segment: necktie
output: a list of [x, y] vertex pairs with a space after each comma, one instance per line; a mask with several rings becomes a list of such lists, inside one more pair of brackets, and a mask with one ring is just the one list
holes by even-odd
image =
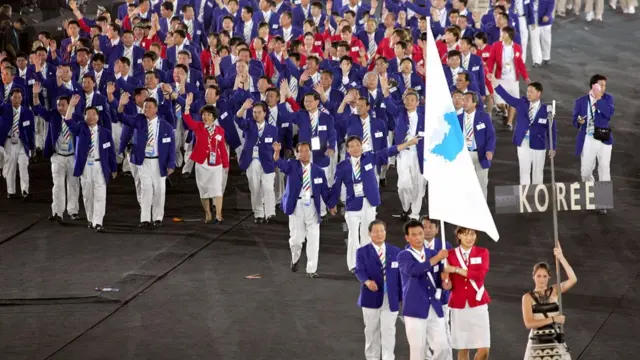
[[148, 130], [147, 143], [147, 147], [152, 147], [154, 146], [155, 138], [154, 130], [151, 121], [149, 121], [148, 124]]
[[262, 137], [265, 126], [264, 122], [263, 124], [258, 126], [259, 137]]
[[95, 153], [94, 155], [95, 147], [95, 129], [91, 129], [91, 139], [88, 157], [90, 159], [95, 159]]
[[251, 25], [250, 23], [246, 23], [244, 26], [244, 35], [245, 39], [249, 44], [251, 41], [251, 34], [252, 32]]
[[[176, 101], [174, 107], [177, 120], [182, 118], [182, 113], [180, 104]], [[179, 84], [176, 84], [175, 89], [177, 90], [175, 90], [178, 94], [180, 91], [180, 89]]]
[[214, 126], [212, 125], [208, 125], [207, 124], [206, 129], [210, 137], [214, 132]]
[[4, 100], [7, 101], [9, 100], [9, 95], [11, 88], [11, 87], [5, 85], [5, 89]]
[[379, 256], [380, 261], [382, 265], [382, 269], [383, 277], [384, 282], [386, 283], [386, 258], [383, 250], [381, 249], [378, 254]]
[[60, 136], [62, 137], [62, 141], [66, 143], [67, 142], [69, 141], [70, 137], [70, 132], [66, 122], [62, 121], [62, 127]]
[[357, 160], [356, 164], [354, 166], [354, 178], [358, 180], [359, 180], [361, 175], [360, 166], [360, 160]]
[[421, 255], [421, 261], [424, 261], [425, 257], [425, 255], [423, 252]]
[[[132, 50], [130, 48], [126, 48], [125, 46], [124, 51], [124, 57], [130, 58], [129, 59], [129, 60], [133, 60], [131, 58]], [[131, 65], [133, 65], [132, 63]]]
[[539, 20], [538, 14], [539, 4], [539, 0], [534, 0], [533, 9], [534, 7], [534, 17], [535, 25], [538, 26]]
[[470, 118], [470, 114], [465, 114], [465, 133], [466, 139], [469, 144], [469, 146], [474, 137], [473, 126], [473, 124]]
[[404, 79], [405, 90], [411, 88], [411, 77], [409, 76], [403, 75]]
[[465, 252], [464, 254], [463, 252], [463, 259], [465, 263], [468, 263], [468, 260], [469, 254]]
[[283, 31], [284, 33], [285, 42], [289, 42], [289, 41], [291, 37], [291, 29], [286, 29]]
[[41, 74], [44, 80], [45, 78], [46, 80], [47, 75], [46, 66], [47, 65], [43, 66], [41, 70]]
[[366, 121], [367, 120], [363, 121], [362, 120], [363, 136], [363, 144], [368, 144], [370, 140], [369, 127]]
[[18, 137], [19, 135], [19, 123], [20, 113], [18, 110], [14, 109], [13, 112], [13, 120], [11, 132], [11, 137]]
[[92, 104], [92, 96], [90, 95], [86, 95], [86, 99], [85, 104], [86, 102], [85, 109], [91, 106]]
[[530, 106], [529, 113], [529, 119], [531, 125], [534, 121], [536, 113], [536, 108], [537, 108], [533, 102]]
[[470, 58], [470, 53], [469, 55], [463, 56], [463, 68], [467, 70], [468, 70]]
[[369, 34], [369, 47], [368, 52], [369, 62], [371, 62], [375, 56], [375, 55], [377, 51], [377, 44], [375, 41], [375, 33], [373, 34]]
[[96, 89], [98, 89], [99, 88], [102, 72], [98, 73], [95, 73], [96, 84], [95, 85]]
[[274, 110], [272, 109], [269, 113], [269, 124], [275, 126], [276, 126], [277, 122], [276, 118], [274, 114]]
[[200, 23], [204, 23], [204, 9], [206, 1], [207, 0], [201, 0], [199, 10], [198, 20]]
[[312, 132], [312, 137], [317, 131], [317, 126], [318, 120], [316, 115], [313, 115], [311, 120]]
[[87, 72], [86, 66], [85, 68], [81, 68], [80, 71], [79, 75], [78, 82], [82, 82], [82, 80], [84, 76]]
[[589, 115], [587, 126], [587, 135], [593, 135], [594, 131], [595, 117], [597, 111], [596, 107], [596, 103], [590, 101], [590, 109], [591, 111]]
[[311, 190], [310, 171], [308, 166], [305, 166], [303, 169], [303, 190], [305, 193], [309, 193]]

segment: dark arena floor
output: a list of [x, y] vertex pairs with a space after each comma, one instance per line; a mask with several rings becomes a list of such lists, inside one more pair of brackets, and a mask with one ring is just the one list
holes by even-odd
[[[246, 177], [233, 167], [225, 197], [225, 224], [217, 226], [204, 225], [195, 180], [173, 176], [173, 187], [167, 190], [165, 226], [160, 230], [138, 230], [138, 214], [132, 178], [118, 177], [108, 188], [105, 235], [88, 231], [84, 220], [61, 226], [46, 220], [51, 210], [51, 165], [43, 162], [30, 165], [33, 201], [7, 200], [4, 179], [0, 199], [0, 360], [27, 359], [86, 360], [99, 359], [172, 359], [268, 360], [363, 359], [364, 337], [361, 311], [356, 304], [359, 285], [346, 269], [346, 226], [339, 215], [322, 224], [318, 279], [290, 271], [287, 217], [279, 211], [275, 224], [253, 225]], [[578, 274], [578, 285], [563, 298], [567, 317], [566, 332], [573, 360], [636, 360], [640, 353], [640, 241], [640, 163], [631, 142], [640, 137], [638, 95], [640, 61], [635, 44], [626, 40], [640, 38], [640, 20], [606, 11], [604, 24], [588, 24], [582, 19], [561, 19], [554, 24], [552, 65], [532, 70], [532, 79], [544, 83], [544, 102], [557, 101], [559, 132], [556, 177], [559, 182], [579, 181], [579, 159], [573, 155], [575, 133], [570, 118], [574, 98], [586, 93], [589, 77], [598, 72], [608, 76], [608, 92], [616, 98], [616, 112], [613, 123], [615, 139], [611, 167], [616, 207], [603, 216], [593, 212], [560, 212], [559, 232], [565, 255]], [[502, 238], [496, 244], [484, 235], [479, 242], [490, 249], [492, 258], [486, 287], [491, 296], [492, 360], [522, 359], [528, 334], [521, 317], [521, 295], [532, 287], [531, 266], [541, 260], [552, 262], [553, 233], [551, 213], [519, 215], [496, 215], [495, 219]], [[508, 132], [499, 132], [496, 159], [490, 173], [490, 187], [518, 183], [517, 155]], [[392, 170], [388, 187], [382, 189], [383, 206], [378, 209], [379, 217], [388, 223], [388, 241], [403, 246], [400, 220], [392, 216], [400, 207], [395, 185], [396, 175]], [[398, 320], [396, 358], [408, 359], [408, 348], [404, 327]], [[60, 19], [36, 25], [36, 29], [58, 26]], [[98, 293], [95, 288], [119, 288], [119, 292]], [[186, 218], [184, 223], [172, 223], [172, 217]], [[260, 274], [261, 279], [244, 279], [249, 274]], [[547, 168], [544, 180], [551, 179]]]

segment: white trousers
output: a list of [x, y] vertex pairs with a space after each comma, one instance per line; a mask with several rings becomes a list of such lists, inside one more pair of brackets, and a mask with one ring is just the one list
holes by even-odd
[[268, 174], [264, 173], [262, 165], [258, 159], [253, 159], [246, 171], [250, 190], [252, 207], [255, 218], [266, 218], [275, 215], [275, 195], [274, 188], [275, 172]]
[[398, 312], [394, 312], [390, 311], [388, 297], [385, 293], [382, 306], [377, 309], [362, 307], [363, 317], [365, 327], [364, 331], [365, 337], [365, 358], [368, 360], [395, 360], [394, 350], [396, 339], [396, 323]]
[[135, 165], [131, 166], [130, 159], [131, 154], [127, 153], [124, 159], [123, 167], [123, 171], [125, 171], [124, 168], [124, 164], [129, 165], [129, 170], [134, 180], [134, 185], [136, 193], [137, 203], [138, 201], [139, 206], [141, 206], [142, 200], [141, 196], [142, 196], [141, 184], [139, 174], [139, 170], [137, 166]]
[[[113, 122], [115, 123], [112, 123], [112, 135], [116, 153], [120, 147], [122, 130], [122, 124], [117, 122]], [[116, 159], [118, 164], [122, 164], [126, 157], [122, 154], [116, 154]], [[129, 167], [125, 170], [123, 164], [123, 171], [129, 171], [130, 171], [130, 167]]]
[[279, 168], [276, 167], [275, 172], [274, 187], [276, 203], [279, 204], [281, 203], [282, 197], [284, 193], [285, 187], [285, 177], [284, 173], [281, 172]]
[[605, 144], [600, 141], [595, 139], [591, 136], [585, 136], [585, 140], [581, 156], [581, 173], [582, 181], [587, 182], [591, 182], [595, 181], [593, 174], [597, 160], [598, 170], [598, 181], [611, 181], [610, 169], [610, 165], [612, 150], [612, 145]]
[[397, 160], [398, 186], [398, 193], [402, 206], [404, 212], [411, 210], [411, 219], [419, 219], [424, 195], [426, 188], [426, 182], [420, 170], [417, 152], [413, 150], [405, 150], [398, 155]]
[[7, 139], [5, 143], [4, 152], [4, 159], [3, 176], [5, 177], [7, 186], [7, 193], [12, 195], [16, 193], [16, 172], [19, 170], [21, 194], [23, 192], [29, 193], [29, 176], [28, 171], [29, 159], [28, 154], [25, 153], [24, 148], [20, 140], [16, 143], [11, 143], [11, 139]]
[[[524, 139], [519, 147], [517, 147], [517, 154], [519, 162], [519, 171], [520, 185], [531, 184], [543, 184], [543, 180], [546, 150], [535, 150], [530, 148], [528, 140]], [[533, 176], [531, 174], [533, 168]]]
[[162, 177], [160, 173], [159, 159], [144, 159], [143, 164], [137, 167], [137, 170], [141, 188], [140, 201], [141, 211], [140, 222], [162, 221], [164, 217], [164, 212], [166, 189], [166, 177]]
[[372, 221], [376, 220], [376, 208], [370, 205], [370, 204], [365, 197], [363, 201], [362, 209], [358, 211], [345, 211], [345, 220], [347, 224], [348, 230], [347, 257], [348, 270], [354, 269], [356, 265], [356, 253], [359, 248], [366, 245], [370, 242], [368, 227]]
[[[53, 183], [52, 198], [52, 215], [58, 215], [62, 217], [66, 208], [68, 214], [78, 214], [79, 210], [79, 199], [80, 183], [78, 178], [73, 176], [75, 160], [73, 154], [69, 156], [62, 156], [54, 153], [51, 158], [51, 167]], [[66, 188], [66, 197], [65, 195]]]
[[45, 121], [39, 116], [35, 116], [35, 144], [37, 149], [44, 149], [45, 142], [46, 138], [47, 126]]
[[182, 167], [184, 158], [183, 157], [182, 150], [186, 139], [187, 133], [184, 128], [182, 118], [178, 119], [174, 133], [176, 144], [175, 151], [176, 151], [175, 155], [176, 167]]
[[[389, 131], [388, 134], [387, 143], [388, 141], [388, 147], [389, 147], [393, 146], [394, 134], [396, 132], [392, 131]], [[388, 158], [388, 164], [393, 165], [391, 164], [395, 164], [396, 160], [396, 156], [394, 156]]]
[[428, 352], [430, 347], [433, 351], [432, 360], [448, 360], [452, 359], [452, 352], [446, 336], [446, 322], [445, 318], [439, 318], [431, 306], [427, 319], [422, 319], [404, 316], [406, 334], [410, 348], [410, 360], [423, 360]]
[[136, 165], [132, 166], [130, 160], [130, 151], [126, 150], [125, 150], [123, 154], [122, 171], [125, 172], [131, 172], [133, 176], [133, 173], [135, 166]]
[[105, 215], [106, 203], [106, 185], [100, 162], [99, 160], [92, 165], [86, 164], [80, 178], [82, 189], [83, 200], [87, 219], [87, 221], [94, 225], [103, 225], [103, 219]]
[[[453, 356], [452, 357], [450, 326], [450, 310], [448, 305], [443, 305], [444, 318], [445, 326], [445, 331], [444, 335], [440, 333], [432, 334], [439, 337], [444, 336], [445, 340], [439, 338], [438, 344], [439, 342], [441, 349], [446, 339], [446, 356], [443, 358], [447, 360], [452, 360]], [[427, 350], [425, 360], [431, 360], [438, 359], [433, 356], [437, 354], [435, 349], [439, 346], [437, 344], [435, 348], [429, 344], [429, 332], [437, 331], [438, 330], [430, 329], [428, 325], [427, 330], [427, 342], [426, 346]], [[431, 317], [431, 314], [428, 315]]]
[[289, 223], [290, 237], [289, 242], [292, 258], [292, 262], [295, 263], [300, 259], [302, 248], [306, 237], [307, 241], [306, 252], [307, 260], [306, 273], [314, 273], [317, 271], [319, 248], [319, 236], [320, 229], [316, 209], [312, 199], [311, 204], [305, 207], [304, 200], [298, 199], [294, 212], [289, 218]]
[[527, 23], [526, 18], [525, 16], [518, 16], [518, 28], [521, 40], [522, 56], [523, 62], [527, 63], [526, 62], [527, 58], [527, 48], [529, 37], [528, 27]]
[[540, 64], [544, 61], [550, 60], [551, 52], [552, 30], [552, 25], [546, 25], [544, 26], [535, 26], [530, 28], [531, 40], [531, 48], [532, 60], [534, 64]]
[[185, 173], [191, 173], [193, 170], [195, 164], [193, 160], [190, 158], [193, 151], [193, 141], [190, 143], [185, 143], [184, 146], [185, 153], [184, 156], [184, 165], [182, 171], [183, 175]]
[[485, 200], [487, 200], [488, 190], [488, 175], [489, 169], [484, 169], [481, 165], [479, 159], [478, 153], [475, 151], [469, 151], [476, 174], [484, 195]]
[[[327, 185], [330, 189], [334, 182], [335, 170], [335, 166], [332, 167], [332, 164], [333, 160], [331, 160], [330, 165], [326, 167], [322, 168], [325, 174], [325, 176], [327, 180]], [[327, 212], [327, 208], [325, 202], [324, 204], [324, 199], [321, 198], [321, 214], [319, 214], [323, 217], [325, 216]], [[345, 194], [345, 200], [346, 198], [346, 189], [344, 185], [345, 184], [343, 184], [341, 192]], [[342, 200], [342, 195], [341, 198]]]

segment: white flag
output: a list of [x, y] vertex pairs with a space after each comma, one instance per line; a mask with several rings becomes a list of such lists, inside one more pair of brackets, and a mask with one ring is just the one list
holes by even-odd
[[485, 199], [468, 152], [460, 124], [453, 103], [434, 38], [429, 23], [428, 28], [425, 65], [426, 73], [425, 135], [424, 144], [424, 175], [429, 183], [429, 217], [486, 233], [496, 242], [499, 238], [499, 234]]

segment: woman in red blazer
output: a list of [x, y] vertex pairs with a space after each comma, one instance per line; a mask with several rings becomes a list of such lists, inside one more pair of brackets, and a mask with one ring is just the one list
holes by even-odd
[[474, 360], [484, 360], [488, 359], [490, 344], [490, 328], [488, 306], [490, 298], [484, 287], [484, 281], [489, 268], [489, 251], [485, 248], [476, 246], [477, 236], [475, 230], [466, 228], [458, 227], [455, 232], [459, 247], [449, 250], [449, 255], [447, 259], [448, 265], [446, 271], [450, 278], [451, 282], [445, 281], [445, 289], [450, 286], [451, 290], [449, 302], [451, 325], [451, 342], [452, 348], [458, 350], [458, 360], [469, 360], [469, 349], [478, 349]]
[[[215, 123], [217, 116], [217, 109], [211, 105], [207, 105], [201, 108], [200, 112], [202, 121], [196, 121], [191, 117], [190, 108], [193, 101], [193, 94], [189, 93], [186, 99], [183, 118], [188, 127], [195, 133], [195, 145], [190, 158], [196, 163], [196, 180], [203, 208], [206, 214], [205, 223], [213, 222], [215, 224], [222, 223], [223, 177], [224, 169], [229, 168], [229, 158], [225, 140], [223, 128]], [[212, 219], [210, 204], [210, 198], [214, 198], [216, 207], [216, 218]]]

